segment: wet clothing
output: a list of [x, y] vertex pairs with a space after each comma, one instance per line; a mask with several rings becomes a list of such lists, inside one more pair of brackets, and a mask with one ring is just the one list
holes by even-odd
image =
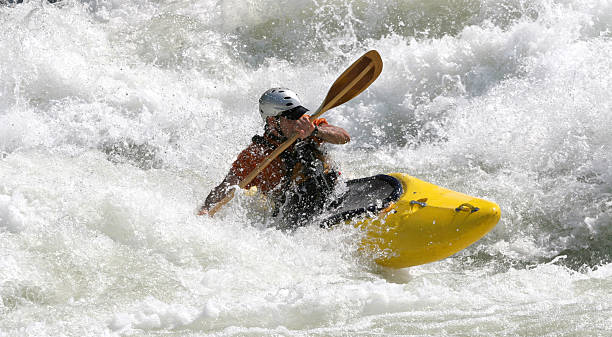
[[[275, 206], [274, 215], [279, 215], [283, 220], [285, 226], [292, 227], [304, 225], [314, 215], [318, 214], [323, 207], [326, 197], [333, 190], [338, 173], [329, 163], [325, 154], [321, 151], [320, 146], [323, 141], [316, 137], [311, 136], [303, 140], [298, 140], [275, 159], [244, 188], [248, 189], [254, 186], [273, 200]], [[250, 145], [240, 153], [237, 159], [232, 165], [230, 172], [242, 180], [263, 160], [288, 138], [272, 134], [269, 129], [265, 131], [263, 136], [254, 136]], [[321, 118], [312, 122], [317, 126], [327, 124], [325, 119]]]

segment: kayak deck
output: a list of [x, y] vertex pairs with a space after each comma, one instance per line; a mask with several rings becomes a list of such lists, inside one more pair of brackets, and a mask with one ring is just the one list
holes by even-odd
[[379, 174], [375, 176], [357, 179], [346, 182], [347, 191], [327, 207], [326, 213], [333, 213], [334, 215], [328, 217], [322, 222], [322, 226], [328, 227], [334, 224], [354, 218], [369, 213], [373, 215], [377, 214], [399, 199], [404, 191], [400, 180], [388, 175]]
[[501, 212], [499, 206], [492, 202], [440, 187], [401, 173], [394, 173], [347, 181], [348, 190], [327, 209], [335, 215], [326, 218], [323, 223], [327, 226], [341, 222], [351, 223], [367, 232], [361, 247], [373, 253], [378, 264], [394, 268], [402, 268], [436, 261], [450, 256], [476, 242], [494, 227], [500, 219]]

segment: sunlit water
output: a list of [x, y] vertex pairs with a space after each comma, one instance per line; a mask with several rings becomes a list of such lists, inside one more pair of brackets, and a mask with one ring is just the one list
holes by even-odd
[[[321, 0], [309, 1], [66, 0], [55, 4], [28, 1], [0, 8], [0, 336], [280, 336], [465, 335], [610, 336], [612, 327], [612, 0], [555, 1], [497, 0], [431, 1]], [[376, 266], [369, 255], [358, 252], [359, 231], [348, 227], [327, 231], [311, 225], [291, 233], [274, 230], [259, 202], [241, 193], [213, 219], [193, 215], [211, 188], [222, 180], [235, 156], [263, 129], [256, 108], [258, 96], [271, 86], [288, 86], [299, 93], [308, 107], [317, 108], [336, 76], [367, 49], [378, 49], [385, 64], [381, 76], [363, 95], [325, 114], [329, 121], [347, 129], [353, 137], [349, 145], [329, 147], [346, 180], [386, 172], [403, 172], [445, 187], [499, 203], [503, 216], [495, 229], [474, 245], [444, 261], [402, 270], [389, 270]]]

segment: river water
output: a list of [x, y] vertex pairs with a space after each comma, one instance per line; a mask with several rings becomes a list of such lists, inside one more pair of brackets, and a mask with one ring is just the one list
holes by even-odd
[[[4, 336], [534, 336], [611, 336], [612, 327], [612, 0], [457, 0], [453, 1], [397, 0], [206, 0], [62, 1], [54, 4], [29, 0], [0, 8], [0, 334]], [[260, 202], [241, 193], [212, 219], [193, 215], [212, 187], [221, 181], [237, 154], [263, 129], [256, 100], [268, 88], [281, 85], [294, 89], [312, 110], [318, 106], [336, 77], [354, 60], [370, 48], [380, 51], [385, 67], [379, 79], [359, 97], [325, 114], [326, 119], [350, 131], [352, 143], [328, 148], [346, 179], [399, 171], [448, 188], [497, 202], [503, 211], [499, 224], [479, 242], [440, 262], [399, 270], [381, 268], [357, 248], [361, 233], [349, 226], [327, 231], [310, 225], [293, 232], [276, 231]]]

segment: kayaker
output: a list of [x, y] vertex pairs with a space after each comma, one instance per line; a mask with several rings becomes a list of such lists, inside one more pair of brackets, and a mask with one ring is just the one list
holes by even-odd
[[310, 122], [307, 109], [303, 106], [297, 94], [287, 88], [273, 88], [266, 91], [259, 100], [259, 111], [265, 124], [263, 136], [255, 135], [250, 145], [240, 153], [223, 181], [210, 192], [198, 214], [205, 214], [227, 195], [231, 189], [243, 179], [278, 146], [294, 134], [299, 132], [299, 139], [272, 162], [244, 188], [249, 189], [254, 186], [273, 201], [274, 205], [273, 215], [282, 217], [284, 226], [293, 227], [303, 225], [314, 215], [318, 213], [324, 205], [326, 196], [333, 190], [339, 173], [331, 164], [327, 155], [321, 148], [322, 143], [343, 144], [350, 142], [350, 136], [343, 128], [329, 124], [323, 117]]

